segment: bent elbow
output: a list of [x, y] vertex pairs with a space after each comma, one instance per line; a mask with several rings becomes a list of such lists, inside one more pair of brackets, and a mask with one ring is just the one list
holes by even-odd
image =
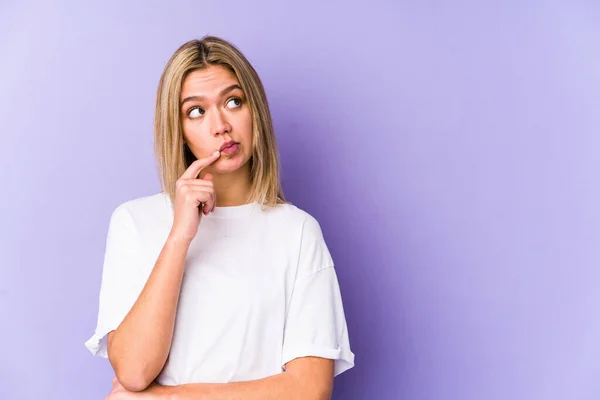
[[123, 387], [129, 391], [134, 392], [139, 392], [144, 390], [152, 383], [156, 376], [151, 374], [144, 366], [139, 364], [126, 363], [120, 362], [111, 362], [116, 378]]
[[144, 390], [152, 383], [153, 379], [138, 373], [127, 373], [129, 374], [121, 373], [116, 374], [117, 379], [122, 386], [126, 389], [131, 392], [140, 392]]
[[[108, 345], [108, 357], [115, 373], [116, 378], [123, 387], [129, 391], [134, 392], [139, 392], [145, 390], [153, 381], [156, 378], [157, 374], [153, 374], [154, 368], [146, 362], [139, 360], [139, 357], [133, 357], [117, 352], [115, 355], [115, 351], [111, 345], [110, 339]], [[134, 362], [133, 360], [137, 358]]]

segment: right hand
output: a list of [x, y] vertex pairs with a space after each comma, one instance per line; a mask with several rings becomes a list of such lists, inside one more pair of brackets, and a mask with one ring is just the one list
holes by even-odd
[[[174, 220], [171, 235], [191, 242], [196, 235], [198, 227], [202, 217], [202, 214], [206, 215], [213, 210], [216, 205], [216, 198], [212, 178], [212, 174], [208, 173], [204, 175], [201, 179], [197, 178], [202, 169], [214, 163], [220, 156], [220, 152], [216, 151], [207, 157], [199, 159], [193, 162], [176, 182], [176, 192], [174, 212]], [[205, 205], [201, 209], [201, 202]]]

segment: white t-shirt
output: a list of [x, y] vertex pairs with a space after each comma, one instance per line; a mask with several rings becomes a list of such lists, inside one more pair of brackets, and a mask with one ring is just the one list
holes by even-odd
[[[179, 385], [189, 383], [215, 383], [253, 380], [283, 372], [285, 363], [298, 357], [316, 356], [335, 360], [335, 376], [354, 366], [354, 355], [351, 351], [340, 291], [333, 262], [316, 219], [296, 206], [285, 204], [263, 210], [258, 202], [232, 207], [217, 207], [209, 216], [203, 216], [196, 235], [188, 251], [180, 294], [172, 343], [168, 359], [157, 380], [161, 385]], [[150, 274], [170, 231], [173, 220], [173, 209], [168, 195], [160, 193], [126, 202], [115, 209], [109, 224], [99, 300], [99, 311], [95, 334], [84, 344], [95, 355], [107, 357], [106, 335], [118, 327], [135, 302]]]

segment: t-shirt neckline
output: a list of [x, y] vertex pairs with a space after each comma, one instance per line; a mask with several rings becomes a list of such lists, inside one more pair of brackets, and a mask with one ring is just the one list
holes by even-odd
[[241, 205], [233, 206], [219, 206], [215, 207], [213, 211], [207, 217], [226, 218], [236, 218], [243, 217], [248, 215], [254, 210], [260, 209], [260, 204], [257, 202], [252, 202]]
[[[261, 210], [261, 204], [253, 200], [253, 202], [235, 206], [218, 206], [207, 216], [202, 216], [209, 218], [238, 218], [248, 216], [254, 210]], [[171, 201], [169, 196], [165, 193], [163, 194], [170, 207], [173, 214], [174, 208]]]

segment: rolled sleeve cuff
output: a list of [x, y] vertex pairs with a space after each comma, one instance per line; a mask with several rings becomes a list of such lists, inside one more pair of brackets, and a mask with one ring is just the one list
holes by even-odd
[[350, 349], [342, 347], [340, 348], [333, 348], [321, 347], [314, 345], [304, 345], [302, 346], [295, 346], [285, 350], [282, 359], [282, 365], [285, 370], [285, 364], [297, 358], [311, 356], [335, 360], [334, 361], [334, 377], [354, 367], [354, 358], [355, 356]]

